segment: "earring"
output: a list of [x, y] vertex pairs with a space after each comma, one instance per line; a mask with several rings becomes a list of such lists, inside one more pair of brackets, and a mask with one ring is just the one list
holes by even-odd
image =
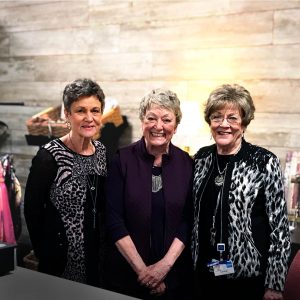
[[71, 124], [69, 120], [66, 120], [66, 124], [68, 129], [70, 130], [71, 128]]

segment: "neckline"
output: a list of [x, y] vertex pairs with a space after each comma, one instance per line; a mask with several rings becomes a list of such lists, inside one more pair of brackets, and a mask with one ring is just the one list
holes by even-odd
[[79, 153], [74, 151], [70, 148], [60, 139], [58, 139], [59, 143], [64, 146], [64, 148], [68, 149], [67, 150], [75, 155], [88, 158], [89, 157], [91, 157], [95, 155], [96, 153], [96, 147], [94, 142], [92, 139], [92, 142], [95, 148], [95, 152], [91, 154], [88, 155], [82, 154]]

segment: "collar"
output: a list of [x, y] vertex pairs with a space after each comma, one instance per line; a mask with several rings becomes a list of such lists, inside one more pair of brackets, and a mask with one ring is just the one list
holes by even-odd
[[[142, 137], [138, 143], [137, 145], [138, 147], [138, 151], [142, 156], [144, 159], [149, 160], [153, 163], [155, 158], [152, 154], [149, 154], [146, 148], [146, 145], [144, 137]], [[174, 145], [170, 142], [169, 148], [169, 152], [165, 154], [162, 155], [162, 165], [166, 163], [170, 160], [173, 155], [174, 151]]]

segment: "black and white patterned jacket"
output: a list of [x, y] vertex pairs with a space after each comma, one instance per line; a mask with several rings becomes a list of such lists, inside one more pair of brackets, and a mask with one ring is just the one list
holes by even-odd
[[[250, 277], [265, 274], [265, 287], [280, 291], [283, 291], [290, 253], [290, 238], [285, 197], [280, 164], [278, 158], [272, 153], [264, 148], [253, 145], [243, 140], [241, 149], [236, 155], [232, 157], [228, 165], [228, 170], [224, 185], [224, 201], [228, 201], [229, 212], [228, 217], [228, 236], [229, 258], [233, 261], [235, 272], [231, 277]], [[201, 245], [199, 245], [199, 218], [203, 191], [213, 169], [216, 155], [216, 145], [211, 145], [200, 149], [194, 158], [194, 183], [193, 187], [194, 207], [194, 220], [192, 234], [192, 251], [194, 267], [196, 267], [198, 258], [201, 254]]]

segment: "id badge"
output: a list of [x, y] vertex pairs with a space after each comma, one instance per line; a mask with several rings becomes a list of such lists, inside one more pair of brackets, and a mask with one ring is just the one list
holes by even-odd
[[218, 264], [213, 266], [214, 275], [217, 276], [232, 274], [234, 273], [234, 268], [231, 260], [223, 260], [225, 261], [220, 261]]

